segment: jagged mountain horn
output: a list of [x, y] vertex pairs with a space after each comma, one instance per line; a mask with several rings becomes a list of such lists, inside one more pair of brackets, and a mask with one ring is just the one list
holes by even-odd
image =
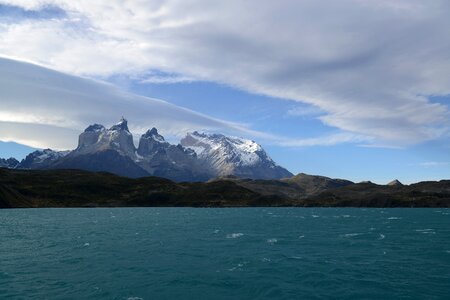
[[146, 156], [151, 155], [158, 151], [159, 150], [166, 148], [169, 144], [169, 143], [165, 141], [164, 137], [158, 133], [157, 129], [153, 127], [152, 129], [149, 129], [146, 133], [141, 136], [138, 147], [137, 152], [140, 156]]
[[133, 178], [146, 176], [150, 175], [136, 163], [136, 149], [133, 142], [133, 137], [128, 128], [128, 123], [126, 119], [122, 117], [119, 122], [114, 125], [108, 130], [102, 125], [98, 124], [94, 124], [87, 127], [84, 132], [80, 134], [78, 147], [60, 160], [54, 162], [51, 167], [59, 169], [68, 168], [80, 169], [92, 171], [104, 171], [113, 173], [119, 175]]
[[218, 134], [211, 135], [195, 132], [187, 135], [179, 145], [173, 145], [167, 142], [155, 127], [151, 129], [141, 136], [137, 150], [133, 142], [133, 137], [129, 130], [127, 120], [122, 117], [120, 121], [108, 129], [100, 124], [94, 124], [89, 126], [80, 134], [77, 148], [72, 151], [59, 152], [48, 149], [31, 153], [17, 166], [21, 168], [36, 169], [82, 169], [92, 171], [104, 171], [127, 177], [159, 176], [178, 181], [205, 181], [217, 176], [232, 175], [249, 178], [260, 179], [273, 179], [293, 176], [290, 172], [276, 164], [256, 142], [244, 139], [231, 137]]
[[127, 123], [127, 120], [122, 117], [120, 121], [109, 129], [106, 129], [103, 125], [95, 124], [88, 126], [79, 138], [79, 146], [73, 151], [72, 155], [79, 155], [108, 150], [109, 149], [117, 151], [121, 154], [130, 157], [134, 159], [136, 155], [135, 152], [136, 150], [133, 141], [132, 135], [129, 131]]

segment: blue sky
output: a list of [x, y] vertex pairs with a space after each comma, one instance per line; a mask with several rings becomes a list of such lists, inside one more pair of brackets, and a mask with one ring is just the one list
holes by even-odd
[[[329, 146], [283, 147], [267, 143], [263, 146], [279, 164], [287, 167], [294, 173], [300, 172], [345, 178], [357, 181], [370, 180], [381, 183], [385, 183], [395, 178], [399, 178], [405, 182], [415, 182], [426, 179], [431, 180], [450, 178], [450, 144], [447, 139], [411, 146], [398, 148], [382, 147], [368, 147], [361, 143], [345, 143]], [[135, 93], [167, 100], [171, 102], [218, 118], [251, 124], [253, 129], [294, 138], [308, 138], [336, 133], [336, 129], [323, 124], [317, 117], [321, 115], [320, 111], [313, 111], [310, 106], [299, 104], [250, 93], [218, 84], [207, 82], [189, 82], [165, 84], [151, 84], [122, 78], [111, 78], [110, 81]], [[291, 111], [299, 112], [304, 111], [305, 115], [298, 117]], [[449, 99], [434, 99], [443, 102]]]
[[[397, 178], [404, 182], [450, 178], [449, 104], [450, 84], [450, 27], [448, 2], [398, 1], [287, 1], [282, 4], [265, 1], [230, 1], [219, 3], [197, 0], [184, 1], [168, 0], [143, 2], [46, 0], [42, 1], [0, 0], [0, 57], [11, 59], [0, 61], [1, 80], [0, 137], [0, 157], [15, 156], [21, 159], [30, 148], [6, 142], [12, 141], [35, 148], [49, 147], [60, 149], [72, 147], [77, 133], [92, 122], [110, 123], [122, 115], [128, 117], [136, 136], [150, 126], [155, 126], [172, 141], [177, 141], [186, 130], [218, 131], [253, 139], [262, 144], [274, 160], [294, 173], [302, 172], [349, 179], [354, 181], [369, 180], [381, 183]], [[15, 60], [39, 65], [17, 64]], [[145, 97], [166, 100], [166, 104]], [[103, 86], [100, 81], [108, 82], [112, 86]]]

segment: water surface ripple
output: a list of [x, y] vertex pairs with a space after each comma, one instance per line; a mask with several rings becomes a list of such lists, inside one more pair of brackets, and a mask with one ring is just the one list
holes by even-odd
[[93, 208], [89, 209], [44, 209], [0, 210], [0, 299], [291, 299], [450, 299], [450, 209], [366, 209], [344, 208], [256, 208], [234, 209], [154, 208]]

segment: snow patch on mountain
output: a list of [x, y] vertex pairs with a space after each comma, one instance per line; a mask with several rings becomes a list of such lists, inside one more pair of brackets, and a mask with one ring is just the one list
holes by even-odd
[[196, 132], [188, 133], [186, 137], [182, 141], [182, 145], [191, 149], [194, 150], [199, 158], [207, 158], [208, 156], [221, 154], [221, 155], [226, 156], [229, 161], [232, 161], [238, 165], [247, 166], [255, 165], [263, 159], [273, 162], [271, 158], [266, 155], [262, 147], [254, 141], [237, 137], [228, 137], [221, 134], [209, 134]]
[[21, 161], [17, 168], [30, 169], [41, 169], [46, 168], [58, 160], [68, 155], [72, 151], [55, 151], [51, 149], [46, 149], [42, 150], [37, 150], [27, 155], [25, 159]]

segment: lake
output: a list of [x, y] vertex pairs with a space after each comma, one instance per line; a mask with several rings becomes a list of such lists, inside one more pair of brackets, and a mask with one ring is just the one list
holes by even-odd
[[239, 208], [233, 209], [189, 208], [89, 208], [85, 209], [44, 209], [0, 210], [0, 299], [123, 299], [127, 300], [152, 299], [331, 299], [450, 299], [450, 209], [369, 209], [347, 208]]

